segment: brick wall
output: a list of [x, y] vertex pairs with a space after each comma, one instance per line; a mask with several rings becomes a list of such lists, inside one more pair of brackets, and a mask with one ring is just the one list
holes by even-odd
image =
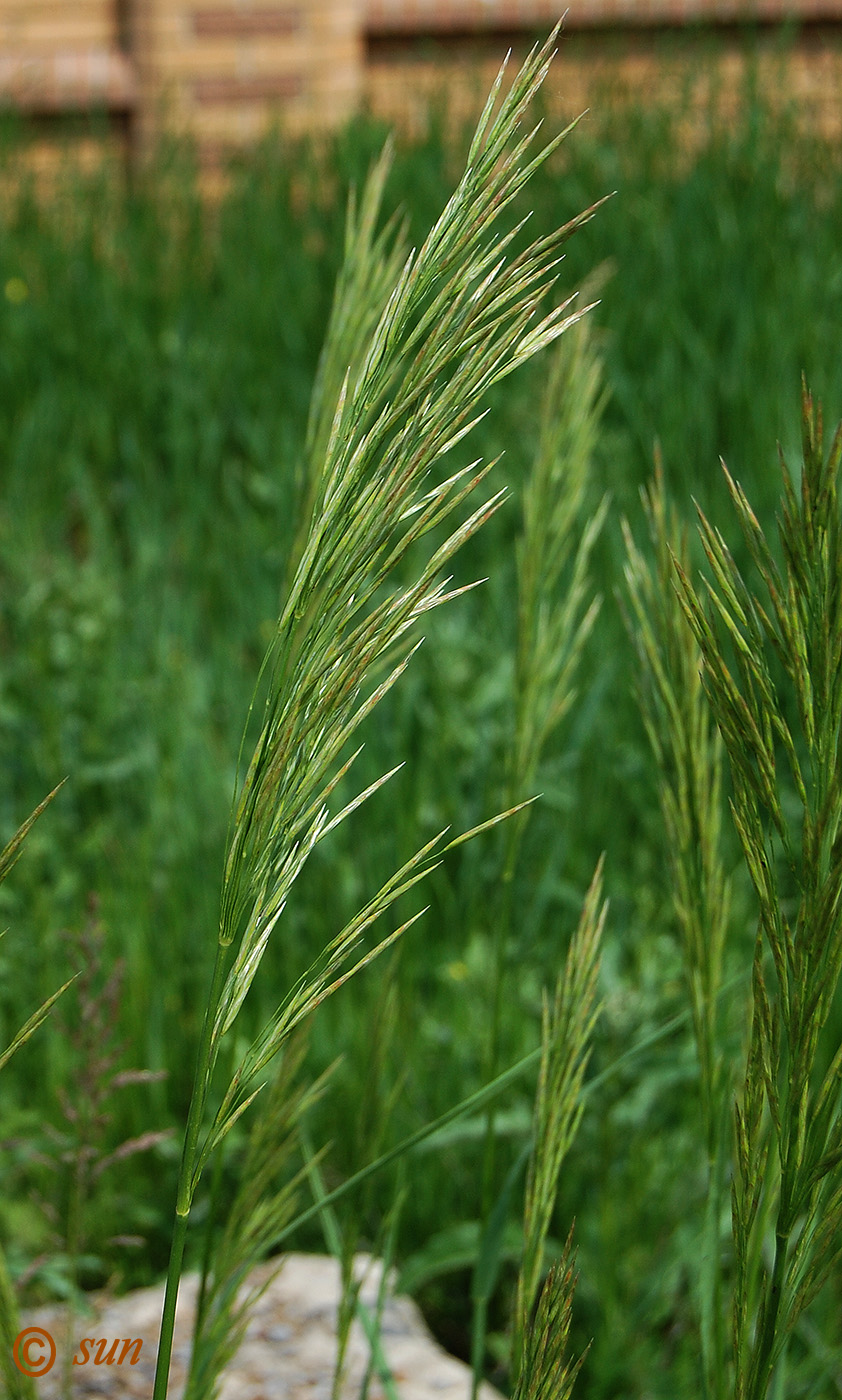
[[350, 115], [360, 99], [363, 64], [362, 0], [0, 0], [0, 105], [12, 106], [32, 120], [33, 149], [56, 144], [76, 131], [64, 119], [77, 113], [99, 112], [133, 145], [148, 146], [163, 123], [196, 138], [203, 156], [211, 165], [233, 149], [258, 138], [277, 117], [293, 132], [337, 122]]
[[102, 107], [117, 111], [129, 111], [135, 102], [136, 90], [132, 65], [121, 50], [117, 6], [114, 0], [0, 0], [0, 103], [34, 114], [71, 111]]
[[286, 128], [295, 131], [338, 121], [350, 114], [359, 98], [362, 69], [362, 38], [358, 0], [183, 0], [146, 0], [139, 17], [136, 46], [143, 98], [142, 107], [147, 133], [162, 119], [175, 129], [192, 133], [210, 159], [260, 137], [274, 119], [280, 118]]
[[811, 22], [828, 19], [842, 22], [842, 0], [572, 0], [568, 6], [556, 0], [367, 0], [365, 12], [366, 31], [372, 37], [469, 34], [549, 29], [564, 13], [566, 31], [622, 26], [637, 27], [656, 24], [677, 25], [700, 21], [719, 23], [747, 19], [763, 22], [797, 19]]
[[[544, 93], [556, 115], [568, 120], [589, 108], [599, 110], [628, 101], [680, 100], [691, 128], [713, 101], [725, 115], [739, 102], [750, 63], [771, 100], [793, 103], [803, 123], [835, 140], [842, 140], [842, 0], [570, 0], [557, 56]], [[367, 48], [364, 89], [366, 106], [378, 117], [418, 131], [426, 124], [431, 107], [447, 111], [456, 127], [475, 117], [509, 43], [521, 51], [536, 35], [545, 34], [560, 12], [558, 0], [366, 0]], [[785, 65], [780, 57], [779, 28], [786, 16], [796, 21]], [[715, 31], [715, 45], [700, 44], [699, 23]], [[752, 23], [751, 43], [745, 43], [745, 20]], [[700, 52], [710, 50], [705, 62], [699, 63]]]
[[[399, 122], [419, 123], [445, 90], [460, 119], [474, 112], [508, 42], [546, 32], [556, 19], [564, 0], [0, 0], [0, 101], [33, 117], [42, 143], [52, 141], [66, 115], [95, 109], [108, 115], [120, 136], [148, 146], [163, 123], [194, 136], [208, 165], [218, 164], [227, 152], [257, 139], [277, 117], [292, 132], [340, 122], [363, 100], [378, 114]], [[786, 80], [769, 79], [801, 103], [806, 118], [842, 137], [842, 0], [571, 0], [551, 90], [561, 111], [571, 114], [611, 93], [648, 94], [691, 79], [695, 51], [689, 38], [685, 55], [673, 68], [660, 57], [660, 33], [686, 31], [686, 20], [715, 20], [724, 36], [722, 72], [733, 86], [742, 61], [732, 21], [750, 14], [760, 24], [794, 14], [804, 26]]]

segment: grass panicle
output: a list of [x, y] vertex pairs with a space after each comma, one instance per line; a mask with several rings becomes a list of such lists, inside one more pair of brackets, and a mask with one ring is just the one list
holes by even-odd
[[261, 732], [233, 808], [221, 900], [218, 941], [183, 1149], [154, 1399], [165, 1400], [176, 1296], [192, 1202], [207, 1161], [259, 1091], [259, 1077], [294, 1029], [330, 994], [405, 931], [418, 914], [353, 961], [369, 928], [438, 863], [444, 832], [417, 851], [325, 948], [235, 1064], [213, 1120], [206, 1124], [213, 1076], [223, 1038], [233, 1027], [294, 884], [315, 846], [394, 775], [388, 772], [331, 817], [327, 802], [355, 759], [341, 759], [359, 726], [402, 675], [414, 646], [409, 637], [426, 613], [460, 592], [437, 580], [454, 553], [498, 507], [503, 493], [495, 492], [430, 550], [413, 583], [389, 590], [390, 580], [414, 544], [447, 519], [484, 480], [490, 467], [465, 468], [430, 486], [432, 469], [475, 425], [484, 392], [580, 318], [568, 302], [540, 317], [536, 312], [553, 283], [561, 243], [589, 212], [507, 262], [512, 235], [496, 223], [529, 176], [557, 145], [559, 137], [527, 160], [534, 132], [518, 135], [524, 117], [548, 70], [555, 34], [530, 54], [495, 113], [487, 106], [458, 187], [421, 249], [409, 254], [372, 334], [360, 368], [345, 375], [325, 452], [309, 531], [265, 667], [266, 695]]
[[[577, 534], [589, 487], [593, 454], [605, 400], [601, 362], [588, 319], [581, 320], [555, 347], [542, 404], [539, 443], [523, 492], [523, 523], [517, 546], [517, 624], [511, 732], [506, 759], [506, 808], [524, 802], [534, 789], [542, 756], [575, 697], [575, 679], [582, 651], [598, 615], [600, 600], [593, 597], [588, 568], [593, 548], [606, 520], [606, 500]], [[503, 1000], [510, 961], [517, 952], [512, 946], [512, 906], [517, 866], [530, 810], [527, 806], [504, 830], [500, 890], [492, 937], [491, 1019], [485, 1077], [492, 1079], [500, 1068]], [[483, 1163], [483, 1212], [489, 1212], [494, 1183], [494, 1110], [488, 1116]]]
[[[582, 320], [554, 351], [543, 401], [538, 449], [523, 492], [523, 528], [517, 545], [518, 607], [515, 689], [515, 738], [509, 754], [509, 788], [515, 803], [532, 790], [541, 758], [549, 741], [576, 698], [575, 676], [583, 647], [596, 621], [601, 601], [592, 598], [588, 569], [593, 548], [604, 526], [608, 504], [606, 499], [582, 528], [581, 519], [591, 485], [594, 455], [607, 398], [601, 357], [591, 319]], [[585, 285], [586, 301], [602, 279], [601, 275]]]
[[688, 540], [668, 502], [662, 467], [658, 458], [653, 483], [642, 494], [650, 541], [649, 559], [637, 547], [628, 523], [624, 522], [627, 594], [632, 610], [627, 625], [638, 654], [640, 703], [647, 733], [660, 778], [660, 799], [697, 1054], [707, 1173], [704, 1243], [697, 1280], [705, 1395], [725, 1400], [727, 1385], [727, 1357], [723, 1295], [721, 1221], [727, 1194], [726, 1173], [732, 1089], [721, 1040], [723, 962], [731, 899], [731, 884], [723, 865], [721, 825], [723, 746], [712, 718], [702, 682], [700, 650], [677, 597], [673, 581], [672, 555], [689, 571]]
[[[838, 1095], [842, 1049], [824, 1034], [842, 967], [842, 770], [838, 746], [842, 713], [842, 530], [838, 492], [842, 426], [824, 456], [821, 415], [803, 387], [803, 466], [799, 490], [781, 453], [783, 492], [779, 529], [780, 565], [741, 487], [725, 471], [730, 495], [761, 590], [750, 588], [721, 536], [700, 512], [700, 534], [711, 572], [702, 595], [677, 559], [674, 565], [680, 598], [702, 654], [706, 687], [731, 766], [734, 820], [759, 907], [759, 927], [753, 979], [754, 1011], [744, 1084], [736, 1118], [737, 1154], [733, 1207], [737, 1279], [734, 1314], [735, 1393], [739, 1400], [762, 1400], [799, 1317], [821, 1287], [842, 1251], [842, 1114]], [[762, 1248], [768, 1213], [774, 1242], [770, 1258]]]
[[346, 220], [343, 258], [336, 284], [332, 308], [311, 394], [304, 448], [296, 487], [299, 523], [287, 568], [288, 586], [292, 583], [313, 519], [335, 414], [346, 374], [355, 377], [376, 325], [396, 285], [407, 256], [406, 229], [394, 215], [383, 228], [378, 229], [385, 186], [393, 159], [393, 142], [388, 141], [370, 171], [358, 203], [354, 189], [349, 198]]
[[[555, 1206], [561, 1169], [577, 1132], [583, 1111], [582, 1088], [590, 1053], [590, 1042], [599, 1009], [596, 999], [600, 944], [608, 906], [602, 899], [602, 863], [600, 859], [552, 999], [544, 998], [541, 1056], [532, 1135], [532, 1152], [528, 1170], [523, 1221], [523, 1255], [518, 1278], [511, 1372], [517, 1386], [534, 1362], [527, 1359], [532, 1344], [530, 1329], [542, 1283], [545, 1249]], [[563, 1292], [565, 1316], [572, 1299], [572, 1284], [562, 1284], [562, 1277], [569, 1278], [565, 1269], [554, 1277], [547, 1302], [562, 1308], [559, 1298]], [[539, 1307], [538, 1327], [543, 1326]]]
[[561, 1259], [550, 1268], [541, 1290], [534, 1319], [526, 1331], [523, 1355], [519, 1378], [513, 1394], [514, 1400], [570, 1400], [577, 1376], [585, 1358], [584, 1354], [573, 1362], [569, 1354], [569, 1345], [573, 1295], [576, 1287], [575, 1262], [571, 1235], [567, 1241]]
[[[588, 319], [580, 320], [555, 346], [542, 404], [538, 447], [523, 491], [523, 523], [517, 546], [517, 631], [512, 702], [512, 723], [506, 758], [506, 807], [521, 809], [502, 831], [500, 882], [491, 941], [491, 1013], [485, 1078], [493, 1080], [501, 1066], [504, 992], [521, 950], [514, 937], [513, 913], [517, 867], [531, 807], [526, 800], [534, 788], [543, 754], [575, 697], [575, 679], [583, 648], [599, 612], [600, 600], [593, 597], [588, 565], [607, 513], [605, 500], [576, 537], [588, 490], [598, 427], [605, 402], [601, 362]], [[483, 1220], [475, 1262], [473, 1286], [473, 1395], [477, 1395], [484, 1361], [487, 1309], [500, 1261], [490, 1246], [503, 1247], [504, 1203], [510, 1200], [518, 1167], [513, 1168], [502, 1187], [495, 1179], [496, 1145], [496, 1106], [492, 1103], [487, 1113], [483, 1154], [481, 1209]], [[523, 1338], [516, 1334], [516, 1350]]]

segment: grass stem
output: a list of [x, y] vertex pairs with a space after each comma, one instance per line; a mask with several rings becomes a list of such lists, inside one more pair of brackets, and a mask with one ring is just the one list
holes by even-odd
[[153, 1400], [166, 1400], [172, 1350], [177, 1299], [183, 1264], [194, 1186], [198, 1140], [205, 1108], [211, 1064], [211, 1037], [223, 984], [228, 950], [220, 941], [217, 945], [216, 955], [197, 1059], [193, 1093], [189, 1109], [180, 1169], [170, 1254], [165, 1290], [153, 1392]]

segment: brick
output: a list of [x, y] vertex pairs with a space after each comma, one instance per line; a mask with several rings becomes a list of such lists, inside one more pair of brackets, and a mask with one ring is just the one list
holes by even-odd
[[249, 38], [233, 45], [221, 40], [206, 41], [201, 44], [169, 46], [160, 61], [161, 70], [172, 80], [185, 81], [207, 77], [231, 76], [244, 78], [259, 75], [270, 77], [274, 74], [292, 69], [310, 70], [312, 63], [311, 47], [299, 37], [288, 40], [260, 40]]
[[[142, 142], [153, 137], [162, 110], [175, 127], [214, 147], [236, 148], [255, 140], [279, 117], [286, 130], [318, 129], [345, 119], [365, 94], [375, 113], [420, 128], [431, 105], [446, 99], [455, 125], [475, 115], [499, 62], [487, 56], [507, 32], [531, 37], [556, 22], [566, 0], [229, 0], [133, 0], [132, 54], [120, 53], [116, 0], [0, 0], [0, 100], [34, 112], [72, 111], [94, 106], [134, 112], [133, 129]], [[564, 43], [546, 91], [563, 116], [573, 116], [596, 101], [619, 101], [651, 91], [670, 98], [689, 85], [701, 106], [712, 80], [696, 78], [691, 51], [667, 63], [657, 55], [647, 31], [709, 19], [725, 26], [746, 16], [772, 24], [787, 16], [822, 22], [842, 21], [842, 0], [571, 0]], [[789, 93], [809, 120], [822, 130], [842, 134], [842, 48], [823, 30], [803, 33], [785, 75], [768, 54], [760, 64], [761, 76], [773, 92]], [[736, 43], [719, 60], [722, 111], [736, 110], [745, 63]], [[600, 29], [636, 34], [624, 59], [600, 44]], [[466, 61], [465, 35], [485, 36], [483, 62]], [[412, 43], [414, 35], [440, 35], [435, 61]]]
[[89, 50], [59, 50], [53, 53], [0, 54], [0, 97], [26, 111], [47, 113], [104, 107], [111, 110], [131, 110], [137, 102], [137, 85], [133, 68], [124, 55], [115, 51], [93, 49]]
[[0, 0], [0, 43], [6, 52], [24, 48], [37, 48], [48, 50], [59, 47], [91, 45], [106, 47], [116, 43], [117, 29], [116, 9], [112, 0], [76, 0], [72, 3], [59, 3], [55, 0], [33, 0], [29, 3], [23, 3], [19, 0]]
[[302, 28], [302, 14], [298, 6], [267, 6], [247, 8], [217, 8], [196, 10], [193, 15], [193, 30], [198, 37], [220, 37], [227, 38], [258, 37], [291, 34]]
[[272, 74], [243, 77], [222, 74], [196, 80], [192, 86], [193, 94], [197, 102], [204, 104], [252, 103], [269, 100], [288, 100], [299, 95], [304, 87], [301, 72], [281, 72]]
[[[654, 101], [676, 102], [676, 117], [686, 127], [688, 145], [692, 145], [695, 129], [701, 131], [710, 98], [715, 100], [721, 118], [738, 111], [748, 58], [736, 40], [710, 65], [697, 66], [695, 46], [690, 42], [673, 58], [665, 60], [654, 37], [638, 32], [621, 51], [615, 34], [609, 43], [593, 33], [573, 35], [563, 43], [546, 88], [548, 107], [561, 120], [569, 120], [588, 108], [614, 107], [652, 95]], [[397, 124], [413, 134], [425, 130], [433, 105], [444, 105], [453, 134], [462, 137], [465, 123], [475, 120], [500, 60], [487, 57], [488, 46], [471, 54], [467, 44], [446, 45], [443, 40], [438, 59], [412, 57], [411, 45], [371, 54], [365, 72], [364, 102], [374, 116]], [[786, 60], [770, 45], [758, 55], [759, 80], [772, 99], [793, 100], [804, 124], [835, 140], [842, 139], [842, 33], [834, 42], [826, 36], [821, 40], [805, 37]], [[689, 110], [681, 102], [685, 88], [692, 95]]]
[[[371, 37], [420, 35], [549, 28], [560, 16], [564, 7], [555, 0], [367, 0], [364, 18], [366, 34]], [[565, 19], [565, 30], [588, 29], [614, 23], [639, 25], [660, 22], [670, 25], [711, 18], [732, 20], [758, 18], [762, 20], [782, 20], [790, 17], [808, 20], [842, 19], [842, 0], [573, 0]]]

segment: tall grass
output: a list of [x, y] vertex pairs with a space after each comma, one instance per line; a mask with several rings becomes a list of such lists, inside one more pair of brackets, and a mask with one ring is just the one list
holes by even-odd
[[[495, 111], [503, 78], [502, 69], [473, 137], [464, 176], [421, 248], [404, 259], [383, 257], [372, 278], [364, 237], [350, 238], [347, 284], [340, 286], [309, 435], [303, 535], [293, 557], [295, 570], [265, 666], [268, 678], [261, 732], [237, 793], [229, 830], [215, 963], [204, 1018], [182, 1155], [154, 1391], [155, 1400], [165, 1400], [178, 1291], [190, 1217], [203, 1170], [262, 1089], [261, 1076], [299, 1026], [332, 994], [418, 921], [415, 913], [365, 952], [363, 936], [465, 836], [442, 845], [446, 830], [426, 843], [398, 869], [325, 946], [226, 1073], [219, 1102], [213, 1103], [213, 1081], [223, 1044], [233, 1029], [298, 877], [316, 846], [396, 775], [393, 767], [331, 813], [329, 802], [361, 751], [348, 752], [357, 730], [401, 678], [419, 642], [410, 645], [421, 618], [466, 590], [448, 590], [440, 571], [501, 503], [498, 490], [423, 554], [410, 584], [392, 584], [414, 547], [446, 521], [485, 480], [492, 464], [463, 466], [438, 481], [432, 470], [476, 427], [487, 391], [564, 332], [578, 317], [567, 302], [538, 319], [536, 311], [554, 283], [560, 245], [589, 212], [514, 257], [506, 254], [516, 233], [497, 223], [535, 168], [548, 158], [561, 136], [535, 154], [530, 148], [536, 132], [518, 133], [531, 101], [547, 73], [550, 44], [534, 50]], [[376, 214], [382, 165], [368, 182]], [[351, 332], [343, 334], [343, 310], [372, 308], [351, 319]], [[341, 381], [336, 369], [349, 360]]]
[[667, 502], [660, 463], [653, 483], [643, 496], [650, 538], [651, 562], [637, 547], [626, 523], [625, 530], [627, 553], [626, 580], [633, 616], [629, 630], [639, 655], [641, 673], [640, 699], [649, 740], [661, 779], [660, 795], [683, 958], [698, 1063], [699, 1099], [706, 1159], [706, 1197], [697, 1284], [705, 1395], [724, 1396], [727, 1392], [722, 1266], [722, 1214], [726, 1200], [733, 1079], [723, 1046], [723, 968], [731, 899], [731, 882], [724, 869], [722, 841], [722, 743], [705, 700], [701, 655], [673, 587], [673, 557], [678, 557], [685, 571], [690, 568], [687, 534]]
[[[0, 1372], [11, 1400], [34, 1400], [36, 1392], [31, 1377], [23, 1373], [13, 1362], [13, 1348], [19, 1329], [17, 1302], [4, 1251], [0, 1247]], [[46, 1021], [54, 1005], [69, 986], [67, 982], [59, 988], [32, 1014], [0, 1053], [0, 1071], [6, 1066], [13, 1056]], [[30, 815], [0, 852], [0, 885], [4, 881], [20, 856], [21, 847], [33, 825], [55, 795], [55, 789]]]
[[[842, 425], [825, 457], [821, 417], [804, 387], [803, 462], [798, 490], [782, 455], [783, 494], [778, 525], [780, 563], [742, 488], [727, 474], [730, 494], [759, 585], [747, 585], [722, 536], [700, 515], [702, 540], [713, 577], [706, 585], [712, 611], [703, 609], [701, 595], [678, 564], [679, 595], [704, 660], [707, 693], [729, 760], [733, 785], [732, 812], [759, 909], [753, 980], [753, 1020], [744, 1082], [736, 1115], [736, 1154], [732, 1208], [736, 1273], [734, 1301], [735, 1396], [763, 1398], [798, 1320], [831, 1274], [842, 1249], [842, 1119], [838, 1094], [842, 1042], [831, 1016], [842, 970], [840, 827], [842, 820], [842, 774], [838, 749], [842, 714], [842, 544], [838, 483], [842, 452]], [[775, 1240], [771, 1260], [763, 1254], [770, 1233]]]
[[[89, 893], [98, 892], [109, 957], [128, 960], [121, 1026], [137, 1062], [170, 1078], [134, 1089], [114, 1118], [113, 1142], [185, 1119], [201, 998], [210, 978], [227, 805], [251, 683], [276, 626], [279, 591], [294, 550], [293, 502], [327, 420], [307, 417], [345, 237], [345, 194], [383, 150], [384, 131], [358, 123], [322, 153], [270, 144], [244, 167], [211, 226], [179, 161], [128, 193], [111, 177], [69, 188], [54, 208], [20, 196], [7, 206], [0, 235], [1, 287], [17, 276], [27, 295], [0, 298], [4, 354], [0, 363], [0, 749], [3, 840], [62, 774], [73, 775], [0, 893], [3, 920], [15, 933], [1, 944], [3, 1045], [66, 977], [60, 930], [83, 926]], [[637, 495], [660, 437], [666, 495], [683, 505], [692, 491], [723, 531], [731, 505], [714, 469], [721, 451], [765, 525], [777, 498], [768, 452], [777, 435], [790, 455], [798, 436], [797, 376], [803, 367], [832, 418], [842, 411], [837, 345], [842, 187], [837, 152], [795, 134], [757, 104], [727, 128], [713, 124], [695, 156], [679, 149], [667, 113], [590, 116], [513, 202], [512, 221], [532, 208], [529, 237], [541, 236], [612, 187], [619, 193], [567, 250], [560, 277], [569, 290], [607, 258], [615, 267], [594, 317], [607, 392], [580, 520], [609, 488], [614, 503], [590, 557], [594, 588], [604, 596], [598, 626], [581, 652], [577, 699], [542, 751], [513, 881], [515, 941], [509, 941], [496, 1051], [501, 1066], [533, 1054], [565, 931], [573, 928], [600, 851], [612, 910], [601, 959], [602, 1014], [594, 1033], [594, 1090], [560, 1180], [546, 1252], [559, 1257], [574, 1214], [580, 1281], [569, 1323], [571, 1356], [586, 1354], [578, 1385], [591, 1396], [698, 1394], [700, 1352], [718, 1356], [717, 1331], [729, 1335], [698, 1262], [703, 1233], [727, 1300], [730, 1267], [728, 1209], [713, 1217], [708, 1131], [701, 1129], [700, 1028], [728, 1064], [739, 1054], [741, 989], [716, 1000], [676, 904], [664, 820], [680, 766], [661, 782], [631, 693], [639, 662], [612, 600], [626, 561], [621, 514], [640, 543], [646, 531]], [[525, 366], [489, 394], [492, 411], [473, 436], [513, 496], [462, 549], [460, 572], [489, 582], [428, 619], [429, 643], [381, 705], [357, 764], [361, 790], [406, 758], [398, 804], [376, 793], [358, 825], [342, 824], [313, 853], [284, 916], [288, 938], [272, 941], [237, 1023], [251, 1039], [337, 928], [439, 829], [468, 830], [508, 803], [499, 791], [511, 746], [520, 502], [536, 457], [545, 374]], [[384, 1048], [383, 1081], [403, 1084], [381, 1133], [383, 1155], [481, 1085], [489, 1065], [488, 989], [495, 979], [493, 902], [501, 855], [493, 840], [454, 847], [428, 881], [429, 916], [389, 963], [402, 1034]], [[488, 1103], [433, 1138], [440, 1172], [418, 1142], [398, 1230], [397, 1257], [414, 1265], [417, 1292], [447, 1343], [469, 1354]], [[0, 1079], [4, 1181], [0, 1226], [12, 1277], [51, 1253], [48, 1226], [28, 1202], [35, 1170], [29, 1153], [69, 1068], [60, 1038], [41, 1033], [19, 1051]], [[306, 1122], [311, 1140], [336, 1144], [321, 1166], [328, 1195], [360, 1165], [354, 1137], [372, 1053], [365, 1028], [384, 993], [373, 968], [349, 996], [325, 1003], [306, 1065], [311, 1081], [343, 1055]], [[146, 1281], [165, 1269], [168, 1230], [160, 1182], [174, 1191], [178, 1160], [166, 1143], [102, 1179], [103, 1204], [148, 1245], [132, 1257], [95, 1240], [104, 1267], [81, 1281]], [[413, 147], [397, 141], [382, 203], [405, 214], [407, 247], [418, 247], [449, 196], [453, 153], [435, 133]], [[831, 1280], [795, 1323], [787, 1356], [792, 1393], [835, 1393], [839, 1282]], [[484, 1367], [506, 1366], [522, 1239], [514, 1191], [486, 1313]], [[531, 1137], [534, 1058], [494, 1101], [492, 1203]], [[756, 926], [752, 887], [728, 821], [722, 822], [720, 861], [732, 891], [722, 979], [750, 966]], [[388, 1162], [341, 1225], [377, 1241], [400, 1183]], [[215, 1184], [221, 1219], [234, 1204], [246, 1130], [236, 1122]], [[315, 1207], [294, 1236], [304, 1246], [324, 1247]], [[362, 199], [346, 228], [349, 243], [370, 237]], [[672, 1021], [671, 1033], [628, 1060], [622, 1055]], [[739, 568], [749, 561], [746, 545], [728, 535]], [[696, 1023], [682, 1019], [691, 986]]]

